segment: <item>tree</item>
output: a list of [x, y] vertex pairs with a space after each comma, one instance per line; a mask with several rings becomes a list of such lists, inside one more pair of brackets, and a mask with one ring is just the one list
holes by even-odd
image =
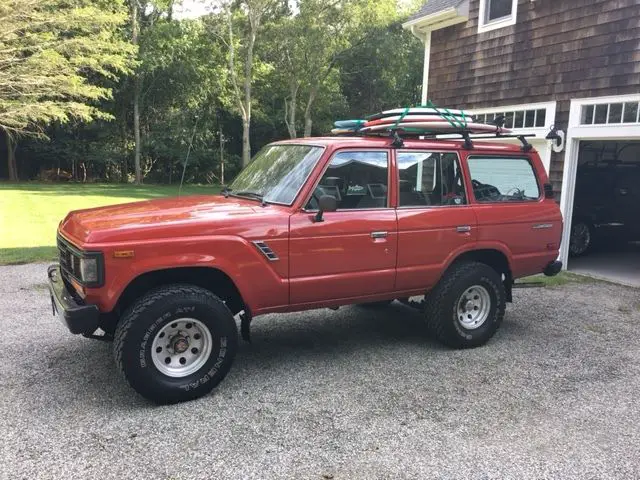
[[16, 139], [23, 135], [44, 135], [43, 127], [53, 122], [66, 123], [73, 119], [88, 122], [98, 118], [109, 119], [113, 117], [100, 109], [98, 102], [111, 97], [111, 89], [99, 84], [100, 79], [116, 80], [119, 74], [130, 72], [134, 47], [120, 36], [120, 28], [126, 21], [126, 10], [121, 2], [114, 0], [4, 0], [0, 6], [0, 129], [7, 135], [9, 173], [11, 181], [18, 178], [14, 152]]
[[[374, 30], [389, 24], [398, 17], [398, 9], [395, 3], [386, 0], [300, 0], [297, 4], [298, 14], [288, 21], [281, 24], [277, 37], [280, 42], [277, 69], [285, 72], [288, 95], [286, 99], [285, 120], [291, 137], [295, 138], [296, 112], [300, 92], [304, 92], [306, 99], [303, 105], [304, 121], [303, 134], [306, 138], [312, 134], [314, 109], [320, 92], [331, 80], [331, 76], [337, 71], [339, 60], [353, 48], [370, 40], [370, 33]], [[371, 61], [369, 57], [362, 61]]]
[[[237, 107], [241, 115], [243, 123], [242, 157], [243, 167], [250, 163], [251, 155], [250, 130], [252, 112], [252, 93], [254, 69], [254, 52], [258, 36], [265, 20], [283, 5], [281, 0], [243, 0], [232, 5], [226, 3], [225, 10], [227, 19], [228, 35], [227, 43], [230, 78], [233, 93]], [[239, 75], [236, 63], [236, 57], [241, 55], [243, 59], [243, 67]], [[241, 36], [237, 36], [234, 29], [234, 21], [242, 24]], [[242, 52], [238, 51], [241, 46]]]

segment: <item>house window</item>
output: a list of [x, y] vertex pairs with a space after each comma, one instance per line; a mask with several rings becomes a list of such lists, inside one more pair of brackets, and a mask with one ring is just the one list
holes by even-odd
[[478, 26], [478, 32], [480, 33], [493, 30], [515, 24], [516, 22], [517, 4], [518, 0], [480, 0], [480, 8]]
[[580, 122], [583, 125], [623, 124], [636, 123], [640, 123], [640, 102], [617, 102], [613, 103], [588, 104], [582, 106]]
[[507, 110], [495, 113], [475, 113], [476, 120], [481, 123], [488, 123], [492, 122], [499, 117], [504, 117], [504, 127], [510, 129], [537, 128], [544, 128], [546, 124], [546, 116], [547, 112], [546, 108], [533, 108], [527, 109]]

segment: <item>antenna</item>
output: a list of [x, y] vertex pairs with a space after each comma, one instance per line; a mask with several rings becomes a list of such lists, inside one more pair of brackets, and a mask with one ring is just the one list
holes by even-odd
[[185, 160], [183, 167], [183, 170], [180, 184], [179, 188], [178, 197], [180, 197], [186, 170], [187, 165], [190, 153], [195, 135], [198, 122], [198, 117], [196, 114], [195, 119], [194, 126], [190, 141], [187, 152]]

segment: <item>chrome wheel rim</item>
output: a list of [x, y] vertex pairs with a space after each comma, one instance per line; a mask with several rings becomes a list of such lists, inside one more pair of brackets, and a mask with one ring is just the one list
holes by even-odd
[[591, 236], [589, 228], [585, 223], [581, 222], [572, 226], [570, 240], [570, 252], [574, 255], [578, 255], [584, 253], [587, 249], [589, 247]]
[[213, 342], [211, 333], [207, 326], [197, 319], [187, 318], [182, 318], [168, 322], [157, 332], [151, 347], [151, 354], [154, 365], [162, 373], [170, 377], [178, 378], [187, 376], [197, 372], [207, 361], [211, 354]]
[[460, 297], [457, 303], [456, 312], [457, 318], [463, 328], [469, 330], [473, 330], [482, 326], [488, 318], [491, 307], [491, 298], [489, 292], [485, 287], [478, 285], [474, 285], [466, 290]]

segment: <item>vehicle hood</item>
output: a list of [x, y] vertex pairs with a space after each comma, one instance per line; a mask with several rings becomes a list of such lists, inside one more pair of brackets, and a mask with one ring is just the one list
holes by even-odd
[[68, 214], [61, 224], [60, 232], [71, 240], [83, 244], [89, 244], [164, 238], [180, 235], [180, 236], [220, 234], [233, 234], [237, 230], [238, 222], [252, 216], [263, 215], [268, 210], [273, 211], [272, 206], [262, 207], [257, 202], [233, 197], [215, 196], [190, 196], [158, 199], [73, 211]]

